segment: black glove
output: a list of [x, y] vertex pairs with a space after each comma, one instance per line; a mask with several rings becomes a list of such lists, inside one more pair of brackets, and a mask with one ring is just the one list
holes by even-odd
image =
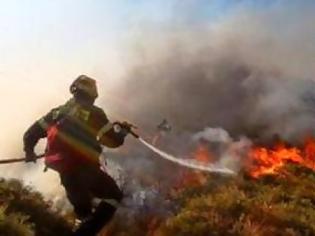
[[132, 129], [137, 129], [137, 127], [136, 126], [125, 121], [126, 122], [115, 122], [114, 125], [114, 132], [119, 134], [123, 136], [124, 137], [129, 134], [133, 135], [134, 137], [139, 138], [139, 135], [135, 133]]
[[123, 132], [127, 134], [130, 133], [131, 130], [134, 126], [131, 124], [125, 121], [121, 123], [122, 131]]
[[113, 125], [115, 134], [116, 133], [123, 134], [125, 136], [129, 133], [131, 129], [131, 125], [129, 123], [125, 122], [115, 122]]
[[26, 156], [25, 158], [25, 162], [33, 162], [35, 163], [37, 159], [37, 156], [34, 151], [29, 151], [25, 152]]
[[124, 122], [121, 124], [122, 126], [123, 133], [124, 131], [126, 135], [129, 134], [130, 134], [136, 138], [139, 138], [139, 135], [136, 133], [135, 133], [133, 129], [137, 129], [138, 127], [132, 124], [127, 122]]

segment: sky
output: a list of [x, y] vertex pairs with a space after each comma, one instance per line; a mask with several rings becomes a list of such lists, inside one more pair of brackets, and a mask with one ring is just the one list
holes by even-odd
[[[143, 25], [154, 23], [156, 26], [165, 24], [173, 19], [183, 24], [187, 22], [186, 18], [203, 20], [206, 16], [211, 17], [226, 10], [232, 1], [174, 1], [116, 0], [89, 0], [0, 0], [0, 91], [1, 97], [0, 106], [4, 111], [1, 116], [0, 151], [0, 156], [15, 155], [21, 154], [21, 138], [24, 131], [34, 120], [47, 111], [47, 107], [56, 106], [68, 98], [68, 85], [80, 74], [87, 74], [98, 79], [102, 95], [102, 88], [110, 89], [120, 78], [124, 73], [124, 64], [126, 60], [124, 53], [126, 43], [137, 31]], [[196, 16], [190, 17], [187, 9], [192, 9]], [[14, 128], [10, 126], [14, 120]], [[11, 143], [15, 148], [11, 148]]]
[[[264, 6], [276, 1], [272, 1], [204, 0], [154, 0], [150, 1], [140, 0], [110, 0], [106, 1], [98, 0], [89, 1], [85, 0], [1, 0], [0, 17], [0, 75], [2, 89], [9, 86], [22, 87], [32, 86], [39, 81], [44, 81], [55, 88], [56, 81], [70, 81], [79, 73], [87, 73], [97, 76], [105, 76], [107, 81], [122, 74], [123, 58], [121, 51], [122, 45], [127, 38], [143, 25], [153, 22], [157, 25], [172, 21], [182, 24], [197, 24], [203, 21], [214, 20], [232, 9], [242, 5]], [[0, 91], [8, 96], [7, 92]]]
[[[245, 6], [259, 10], [268, 8], [272, 6], [286, 7], [289, 1], [279, 0], [263, 0], [259, 1], [237, 0], [111, 0], [0, 0], [0, 104], [1, 110], [0, 123], [1, 127], [0, 138], [0, 158], [18, 157], [22, 155], [22, 136], [27, 127], [52, 107], [59, 105], [69, 98], [69, 85], [79, 74], [86, 74], [97, 79], [100, 89], [100, 99], [104, 98], [109, 90], [120, 82], [127, 71], [129, 42], [135, 37], [143, 27], [167, 27], [171, 26], [188, 27], [194, 27], [218, 21], [230, 13]], [[314, 4], [314, 1], [303, 0], [296, 3]], [[294, 7], [294, 1], [290, 1], [290, 6]], [[111, 97], [107, 97], [109, 107]]]

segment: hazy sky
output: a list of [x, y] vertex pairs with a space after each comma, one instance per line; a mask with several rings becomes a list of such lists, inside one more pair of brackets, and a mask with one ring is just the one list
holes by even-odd
[[124, 74], [124, 64], [126, 59], [124, 53], [128, 41], [142, 25], [153, 23], [157, 26], [173, 19], [186, 22], [185, 15], [195, 14], [197, 16], [187, 18], [201, 21], [208, 17], [214, 17], [229, 6], [228, 1], [181, 1], [167, 0], [163, 1], [127, 0], [92, 0], [0, 0], [0, 91], [1, 97], [0, 106], [2, 110], [0, 120], [1, 127], [0, 140], [0, 154], [6, 156], [21, 152], [21, 136], [29, 124], [42, 113], [47, 111], [47, 107], [54, 106], [68, 98], [68, 86], [75, 77], [82, 73], [93, 76], [98, 79], [101, 88], [110, 88]]
[[200, 25], [218, 20], [233, 10], [244, 5], [255, 8], [266, 8], [272, 5], [287, 6], [287, 1], [209, 0], [82, 0], [0, 0], [0, 92], [1, 96], [0, 105], [2, 110], [0, 120], [1, 127], [0, 140], [0, 157], [20, 153], [22, 145], [21, 138], [24, 131], [30, 124], [51, 106], [55, 106], [64, 101], [68, 98], [68, 86], [77, 75], [84, 73], [98, 79], [102, 98], [104, 90], [108, 90], [123, 77], [127, 60], [128, 43], [144, 25], [154, 28], [164, 27], [169, 25], [182, 27]]

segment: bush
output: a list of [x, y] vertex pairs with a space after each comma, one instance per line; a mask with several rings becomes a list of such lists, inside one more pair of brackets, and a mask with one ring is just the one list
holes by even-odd
[[[166, 235], [195, 235], [199, 236], [206, 235], [291, 235], [315, 235], [315, 192], [313, 187], [315, 175], [311, 172], [300, 167], [292, 166], [288, 166], [284, 175], [280, 176], [269, 176], [256, 180], [245, 178], [241, 176], [236, 179], [228, 181], [212, 189], [208, 189], [207, 193], [187, 198], [178, 212], [164, 222], [159, 231]], [[217, 180], [209, 177], [208, 185], [215, 186], [212, 182]], [[185, 191], [179, 198], [185, 198]]]
[[[159, 193], [152, 205], [137, 209], [121, 209], [112, 222], [101, 235], [162, 236], [210, 236], [214, 235], [235, 236], [269, 236], [278, 235], [307, 236], [315, 235], [315, 193], [314, 188], [315, 172], [295, 165], [288, 165], [278, 176], [266, 176], [259, 179], [252, 179], [243, 173], [236, 177], [228, 178], [216, 175], [201, 176], [207, 180], [196, 186], [187, 185], [179, 189], [170, 190], [164, 200]], [[57, 235], [70, 235], [70, 227], [65, 218], [51, 210], [51, 204], [45, 201], [41, 195], [29, 188], [25, 187], [17, 180], [0, 180], [0, 235], [17, 236], [28, 236], [35, 235], [44, 236]]]
[[56, 212], [51, 209], [51, 203], [44, 200], [42, 195], [28, 187], [24, 187], [19, 180], [8, 180], [0, 179], [0, 235], [31, 235], [48, 236], [56, 235], [65, 236], [70, 234], [71, 230], [70, 224]]
[[0, 235], [21, 236], [33, 236], [34, 234], [33, 229], [33, 225], [29, 223], [27, 223], [28, 217], [19, 213], [6, 214], [6, 207], [0, 207]]

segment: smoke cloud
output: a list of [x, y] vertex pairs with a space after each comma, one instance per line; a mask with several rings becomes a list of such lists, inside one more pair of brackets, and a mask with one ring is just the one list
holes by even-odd
[[[125, 51], [125, 58], [128, 69], [124, 81], [113, 93], [120, 98], [120, 102], [113, 101], [112, 112], [126, 116], [141, 128], [140, 132], [146, 140], [153, 139], [158, 124], [165, 118], [172, 126], [172, 132], [161, 135], [157, 144], [161, 149], [180, 157], [189, 157], [200, 141], [204, 140], [210, 151], [216, 155], [220, 164], [238, 171], [242, 166], [242, 162], [253, 143], [269, 144], [278, 136], [290, 142], [302, 142], [306, 135], [314, 134], [315, 114], [313, 108], [315, 104], [314, 83], [315, 30], [311, 22], [315, 22], [314, 7], [303, 4], [286, 5], [276, 4], [269, 8], [260, 9], [241, 7], [214, 21], [204, 23], [184, 22], [173, 19], [165, 25], [148, 25], [141, 28], [132, 36], [131, 51]], [[138, 177], [140, 186], [142, 178], [146, 180], [146, 184], [159, 183], [166, 189], [178, 180], [182, 169], [163, 160], [157, 161], [150, 150], [145, 150], [134, 142], [130, 141], [132, 147], [114, 157], [131, 176]]]
[[117, 92], [117, 96], [123, 98], [127, 107], [125, 111], [119, 111], [125, 114], [145, 129], [153, 127], [164, 118], [168, 119], [177, 132], [196, 132], [206, 127], [221, 127], [226, 130], [234, 137], [245, 135], [254, 139], [268, 141], [276, 134], [290, 141], [297, 141], [307, 134], [314, 134], [314, 85], [313, 76], [314, 72], [315, 38], [315, 30], [311, 22], [315, 21], [314, 7], [309, 7], [302, 4], [292, 6], [288, 5], [284, 8], [276, 5], [263, 10], [248, 8], [240, 8], [213, 22], [199, 24], [175, 25], [169, 24], [164, 28], [160, 26], [158, 30], [152, 26], [142, 28], [134, 38], [134, 49], [129, 55], [130, 69], [126, 76], [125, 83]]

